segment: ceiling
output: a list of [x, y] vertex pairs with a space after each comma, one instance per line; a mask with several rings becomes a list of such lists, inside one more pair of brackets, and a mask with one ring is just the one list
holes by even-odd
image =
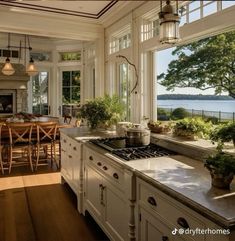
[[117, 0], [107, 1], [69, 1], [65, 0], [63, 1], [51, 0], [47, 1], [29, 0], [1, 0], [0, 2], [0, 6], [11, 6], [26, 9], [40, 11], [50, 13], [56, 13], [66, 15], [75, 16], [93, 19], [98, 19], [111, 9], [118, 1]]

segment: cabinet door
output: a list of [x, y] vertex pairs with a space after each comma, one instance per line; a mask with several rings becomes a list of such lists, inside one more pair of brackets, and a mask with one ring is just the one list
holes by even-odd
[[127, 204], [123, 197], [123, 193], [109, 182], [104, 179], [103, 180], [104, 202], [103, 204], [104, 208], [104, 221], [108, 231], [111, 235], [114, 240], [128, 240], [128, 223], [129, 221], [128, 216], [129, 212]]
[[182, 241], [185, 239], [181, 239], [178, 235], [172, 235], [172, 228], [169, 227], [165, 225], [164, 221], [163, 221], [152, 215], [144, 209], [140, 207], [140, 222], [139, 220], [140, 228], [140, 234], [139, 232], [140, 240], [143, 241]]
[[85, 196], [86, 203], [87, 209], [96, 220], [100, 220], [101, 222], [102, 212], [103, 207], [102, 204], [103, 195], [102, 184], [102, 178], [99, 173], [96, 172], [92, 167], [88, 166], [87, 166], [85, 170]]
[[70, 161], [71, 157], [70, 159], [71, 156], [68, 155], [68, 152], [62, 145], [61, 150], [61, 173], [63, 177], [64, 175], [64, 179], [65, 178], [67, 182], [71, 182], [72, 180], [72, 176], [73, 176], [72, 172], [71, 159]]

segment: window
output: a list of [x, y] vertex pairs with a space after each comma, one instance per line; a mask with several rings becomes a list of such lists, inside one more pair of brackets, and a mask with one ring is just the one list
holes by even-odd
[[63, 61], [80, 61], [81, 59], [81, 51], [78, 51], [74, 52], [61, 52], [60, 55], [60, 60]]
[[109, 46], [109, 53], [111, 54], [119, 51], [123, 49], [125, 49], [131, 46], [131, 40], [130, 25], [128, 25], [126, 26], [117, 32], [111, 35], [113, 36], [110, 37]]
[[33, 58], [34, 61], [40, 61], [38, 62], [47, 61], [51, 61], [51, 53], [49, 52], [30, 52], [30, 58]]
[[39, 74], [35, 76], [32, 77], [32, 86], [33, 104], [33, 113], [36, 114], [47, 115], [49, 114], [48, 105], [48, 81], [49, 73], [47, 72], [39, 72]]
[[19, 51], [18, 50], [14, 50], [0, 49], [0, 57], [8, 57], [15, 58], [19, 58]]
[[63, 71], [62, 74], [62, 104], [63, 108], [62, 113], [63, 115], [67, 114], [66, 115], [76, 116], [78, 105], [79, 107], [80, 101], [80, 72], [79, 70], [77, 71]]
[[119, 65], [119, 95], [121, 100], [122, 100], [126, 107], [125, 110], [125, 120], [129, 121], [130, 119], [130, 87], [129, 70], [128, 66], [129, 67], [127, 63], [123, 63]]
[[159, 19], [150, 20], [146, 19], [143, 19], [143, 21], [141, 27], [141, 40], [142, 42], [149, 39], [153, 37], [155, 37], [159, 35]]
[[182, 26], [186, 23], [190, 23], [197, 20], [217, 12], [224, 9], [232, 6], [235, 5], [235, 1], [217, 1], [213, 0], [209, 1], [210, 0], [204, 0], [198, 1], [194, 0], [194, 1], [187, 2], [182, 4], [179, 10], [180, 16], [181, 14], [181, 19], [180, 26]]

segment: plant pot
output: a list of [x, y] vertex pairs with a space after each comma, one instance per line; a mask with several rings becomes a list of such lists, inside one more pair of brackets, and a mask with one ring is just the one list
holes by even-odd
[[214, 187], [222, 189], [229, 189], [230, 187], [230, 185], [233, 179], [233, 173], [228, 174], [230, 175], [225, 176], [222, 174], [216, 173], [212, 171], [209, 173], [211, 174], [212, 182], [211, 182]]

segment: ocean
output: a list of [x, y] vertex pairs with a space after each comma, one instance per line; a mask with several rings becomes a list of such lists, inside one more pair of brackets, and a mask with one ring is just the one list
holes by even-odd
[[159, 100], [157, 101], [158, 107], [160, 107], [170, 109], [170, 108], [174, 109], [180, 107], [182, 107], [186, 109], [195, 110], [214, 111], [228, 112], [230, 113], [235, 112], [235, 100]]

